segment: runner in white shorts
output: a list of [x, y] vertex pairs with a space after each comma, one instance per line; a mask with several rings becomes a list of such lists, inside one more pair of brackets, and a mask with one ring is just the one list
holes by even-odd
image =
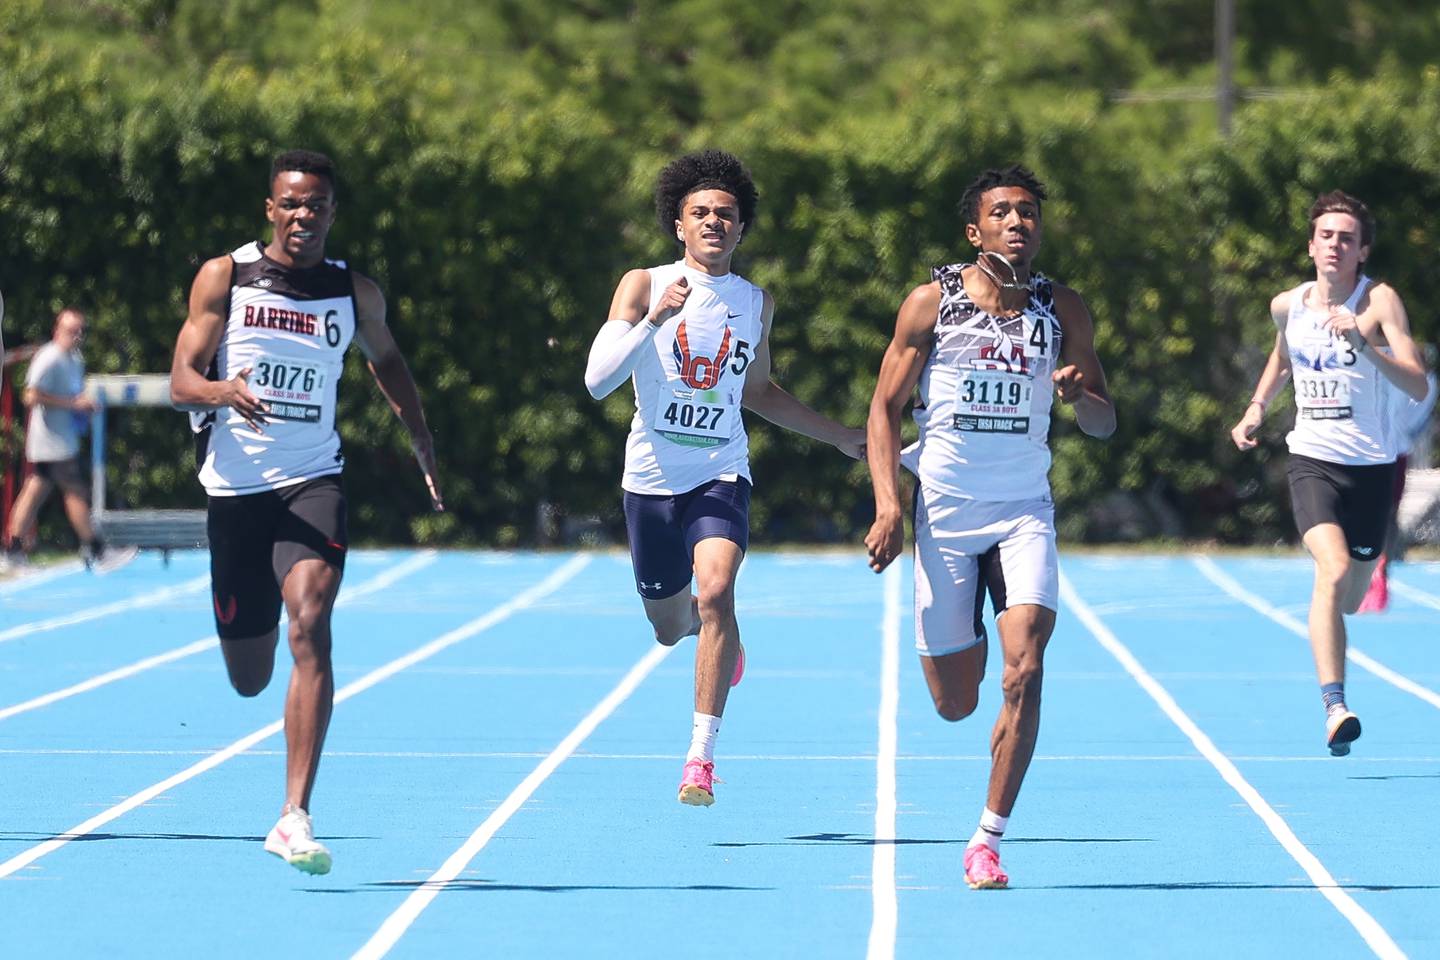
[[967, 240], [980, 251], [976, 263], [935, 268], [932, 282], [913, 289], [899, 311], [895, 334], [884, 356], [868, 419], [868, 454], [877, 517], [866, 539], [872, 569], [883, 571], [903, 550], [903, 518], [899, 492], [900, 414], [918, 385], [914, 414], [920, 438], [903, 459], [920, 479], [915, 493], [917, 649], [936, 709], [946, 720], [959, 721], [975, 710], [989, 646], [980, 614], [987, 589], [995, 610], [1004, 659], [1003, 700], [992, 738], [992, 765], [985, 811], [964, 855], [965, 879], [972, 888], [1003, 887], [1009, 882], [999, 863], [999, 844], [1032, 755], [1038, 731], [1043, 654], [1056, 620], [1058, 577], [1053, 508], [1048, 484], [1051, 390], [1074, 409], [1079, 427], [1090, 436], [1105, 438], [1115, 429], [1115, 415], [1094, 345], [1092, 318], [1079, 294], [1030, 270], [1040, 244], [1043, 185], [1025, 167], [1015, 166], [984, 171], [965, 191], [959, 205]]

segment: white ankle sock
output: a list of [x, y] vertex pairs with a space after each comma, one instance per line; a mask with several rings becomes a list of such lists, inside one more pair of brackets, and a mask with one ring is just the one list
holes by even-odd
[[714, 744], [720, 728], [721, 718], [696, 712], [693, 716], [692, 738], [686, 760], [697, 759], [713, 762]]
[[969, 842], [966, 848], [984, 844], [989, 846], [993, 852], [998, 853], [1000, 843], [1008, 822], [1008, 817], [1003, 817], [995, 813], [987, 807], [983, 811], [979, 826]]

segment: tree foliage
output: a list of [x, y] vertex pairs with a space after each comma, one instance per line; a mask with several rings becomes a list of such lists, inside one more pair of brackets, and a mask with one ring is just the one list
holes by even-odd
[[[330, 152], [341, 164], [341, 209], [330, 250], [379, 281], [438, 439], [449, 514], [429, 515], [401, 430], [353, 356], [339, 410], [357, 536], [384, 541], [521, 544], [619, 526], [617, 487], [631, 402], [625, 390], [597, 405], [580, 385], [588, 345], [623, 270], [676, 255], [649, 215], [654, 175], [676, 151], [720, 145], [744, 157], [762, 189], [761, 208], [735, 266], [776, 295], [775, 378], [818, 410], [859, 425], [900, 300], [936, 264], [969, 257], [953, 205], [980, 167], [1022, 160], [1051, 184], [1041, 268], [1085, 295], [1120, 414], [1120, 431], [1104, 445], [1081, 436], [1062, 412], [1053, 431], [1055, 489], [1066, 536], [1094, 540], [1157, 535], [1270, 541], [1289, 532], [1277, 472], [1283, 432], [1278, 411], [1259, 456], [1240, 457], [1226, 439], [1274, 335], [1264, 304], [1306, 275], [1304, 209], [1315, 193], [1338, 185], [1368, 199], [1382, 221], [1373, 267], [1407, 297], [1418, 333], [1433, 340], [1431, 249], [1429, 212], [1440, 198], [1440, 15], [1388, 0], [1242, 6], [1238, 76], [1267, 97], [1244, 101], [1230, 141], [1215, 135], [1213, 104], [1164, 97], [1213, 81], [1208, 11], [1174, 2], [781, 0], [435, 0], [427, 4], [365, 0], [14, 0], [0, 8], [0, 283], [7, 300], [7, 342], [42, 339], [58, 306], [77, 302], [91, 313], [93, 371], [165, 370], [197, 265], [260, 234], [269, 157], [298, 144]], [[797, 436], [752, 422], [756, 540], [855, 538], [868, 524], [870, 501], [864, 468]], [[200, 502], [181, 418], [135, 415], [114, 431], [111, 489], [134, 506]], [[1328, 16], [1345, 30], [1311, 28]]]

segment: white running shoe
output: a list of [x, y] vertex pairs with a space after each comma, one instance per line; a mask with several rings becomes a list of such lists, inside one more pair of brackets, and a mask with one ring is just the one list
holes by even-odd
[[327, 874], [331, 868], [332, 859], [328, 850], [314, 839], [311, 817], [305, 810], [291, 807], [269, 832], [265, 840], [264, 849], [305, 873], [316, 875]]
[[116, 547], [107, 545], [91, 558], [87, 559], [86, 564], [95, 575], [105, 575], [124, 566], [134, 560], [138, 554], [139, 548], [133, 545]]

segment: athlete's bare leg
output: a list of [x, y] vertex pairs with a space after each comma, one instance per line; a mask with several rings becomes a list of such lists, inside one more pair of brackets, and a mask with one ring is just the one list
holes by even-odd
[[958, 721], [970, 715], [978, 705], [979, 687], [984, 678], [988, 653], [988, 639], [983, 639], [978, 643], [954, 653], [934, 657], [921, 656], [920, 661], [934, 704], [940, 716], [948, 721]]
[[90, 505], [83, 495], [73, 492], [67, 491], [62, 494], [63, 505], [68, 519], [79, 540], [83, 544], [92, 544], [95, 538], [90, 518]]
[[1372, 572], [1378, 560], [1361, 562], [1352, 560], [1344, 533], [1337, 523], [1322, 523], [1309, 528], [1302, 539], [1315, 563], [1315, 577], [1308, 621], [1310, 641], [1320, 684], [1343, 683], [1345, 678], [1346, 631], [1342, 614], [1354, 613], [1362, 600]]
[[289, 618], [288, 639], [294, 662], [285, 705], [285, 730], [287, 745], [286, 804], [307, 810], [333, 706], [334, 683], [331, 653], [331, 613], [341, 581], [341, 571], [322, 560], [312, 558], [297, 562], [288, 573], [281, 588]]
[[695, 665], [695, 712], [720, 718], [723, 714], [739, 651], [740, 636], [735, 614], [734, 590], [737, 573], [744, 554], [738, 544], [722, 537], [710, 537], [697, 542], [694, 551], [694, 566], [698, 591], [697, 599], [700, 622]]
[[10, 518], [8, 543], [18, 548], [24, 541], [26, 532], [34, 522], [40, 509], [49, 493], [52, 485], [37, 474], [32, 474], [25, 481], [12, 506]]
[[1006, 609], [997, 620], [1004, 658], [1002, 681], [1003, 702], [992, 734], [992, 767], [987, 796], [987, 808], [1004, 817], [1009, 817], [1032, 758], [1039, 730], [1044, 652], [1055, 625], [1056, 611], [1034, 604], [1022, 604]]
[[698, 635], [700, 628], [700, 621], [698, 599], [686, 589], [672, 596], [659, 600], [642, 598], [646, 615], [654, 629], [657, 642], [666, 646], [672, 646], [685, 636]]

